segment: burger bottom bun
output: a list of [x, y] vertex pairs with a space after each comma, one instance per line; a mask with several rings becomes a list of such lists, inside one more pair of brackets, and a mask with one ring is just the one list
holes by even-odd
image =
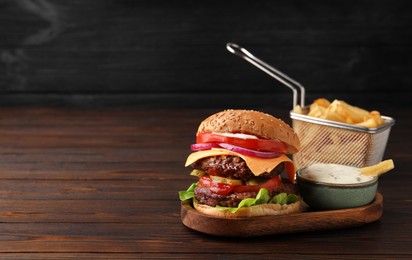
[[202, 204], [200, 204], [194, 199], [193, 204], [195, 209], [200, 212], [204, 214], [213, 216], [221, 218], [242, 218], [263, 216], [278, 215], [296, 213], [301, 211], [301, 200], [294, 203], [286, 205], [274, 204], [261, 204], [248, 207], [243, 207], [238, 209], [234, 214], [227, 210], [220, 210], [210, 206]]

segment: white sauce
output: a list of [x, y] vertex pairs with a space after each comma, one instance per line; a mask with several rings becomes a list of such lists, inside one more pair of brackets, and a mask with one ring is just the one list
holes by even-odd
[[258, 137], [254, 135], [245, 134], [239, 133], [212, 133], [215, 134], [229, 137], [233, 137], [243, 139], [258, 139]]
[[373, 180], [374, 178], [373, 176], [369, 176], [363, 175], [359, 172], [359, 168], [350, 166], [334, 164], [324, 164], [318, 163], [312, 165], [305, 168], [301, 171], [301, 175], [303, 178], [318, 182], [337, 184], [354, 184], [366, 182]]

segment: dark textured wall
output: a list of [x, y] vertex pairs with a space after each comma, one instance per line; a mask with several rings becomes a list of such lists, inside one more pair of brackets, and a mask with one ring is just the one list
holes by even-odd
[[0, 0], [0, 105], [60, 105], [101, 106], [124, 105], [173, 107], [180, 106], [264, 106], [268, 105], [291, 106], [291, 94], [289, 90], [246, 62], [228, 52], [225, 47], [226, 42], [236, 42], [256, 55], [305, 85], [308, 95], [308, 102], [317, 97], [344, 98], [359, 105], [373, 106], [377, 104], [407, 102], [411, 95], [412, 71], [412, 10], [410, 1], [377, 0], [307, 1], [176, 1], [102, 0]]

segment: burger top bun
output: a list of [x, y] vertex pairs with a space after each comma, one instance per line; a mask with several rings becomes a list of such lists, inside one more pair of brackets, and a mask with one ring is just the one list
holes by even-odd
[[226, 110], [212, 115], [205, 119], [200, 125], [198, 129], [197, 134], [209, 132], [224, 133], [236, 133], [251, 134], [263, 139], [271, 139], [277, 141], [281, 141], [288, 144], [287, 153], [292, 154], [298, 152], [300, 148], [300, 142], [298, 137], [290, 126], [281, 120], [265, 113], [251, 110]]
[[227, 210], [222, 210], [206, 205], [197, 203], [197, 201], [193, 199], [193, 205], [196, 210], [204, 214], [213, 216], [221, 218], [243, 218], [263, 216], [280, 215], [296, 213], [301, 211], [301, 200], [294, 203], [285, 205], [275, 204], [262, 204], [246, 207], [239, 208], [234, 214]]

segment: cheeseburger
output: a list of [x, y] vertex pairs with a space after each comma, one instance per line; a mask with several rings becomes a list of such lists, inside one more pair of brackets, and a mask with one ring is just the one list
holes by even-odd
[[247, 217], [286, 214], [300, 211], [300, 200], [295, 182], [295, 168], [293, 162], [284, 154], [293, 154], [299, 150], [300, 144], [298, 137], [290, 126], [279, 119], [265, 113], [248, 110], [226, 110], [210, 116], [201, 123], [196, 134], [196, 143], [191, 145], [193, 152], [188, 157], [185, 165], [193, 168], [191, 174], [199, 179], [185, 191], [178, 192], [181, 200], [193, 199], [193, 207], [198, 211], [208, 215], [226, 218]]

